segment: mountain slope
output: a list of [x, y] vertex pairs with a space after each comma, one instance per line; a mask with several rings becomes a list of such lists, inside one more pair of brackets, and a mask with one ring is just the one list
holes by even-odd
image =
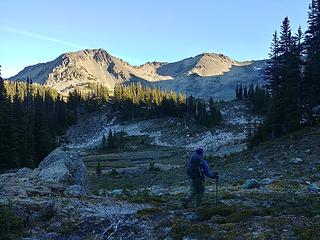
[[204, 53], [194, 57], [188, 58], [177, 62], [164, 65], [158, 69], [158, 73], [162, 75], [169, 75], [173, 77], [177, 77], [183, 75], [187, 75], [196, 74], [203, 77], [222, 75], [226, 72], [228, 72], [233, 65], [238, 66], [242, 66], [249, 65], [251, 62], [245, 62], [243, 63], [235, 61], [228, 57], [222, 54], [208, 53]]
[[[223, 65], [224, 68], [217, 68], [213, 67], [209, 68], [201, 67], [197, 67], [193, 68], [185, 74], [180, 75], [174, 78], [174, 80], [158, 81], [155, 85], [164, 89], [168, 89], [180, 92], [184, 92], [196, 96], [204, 98], [214, 97], [215, 99], [230, 100], [234, 98], [236, 85], [239, 84], [248, 85], [252, 83], [257, 84], [263, 84], [264, 82], [263, 72], [266, 65], [266, 61], [263, 60], [259, 61], [245, 62], [226, 65], [228, 64]], [[214, 64], [210, 63], [212, 67]]]
[[265, 63], [264, 61], [238, 62], [222, 54], [206, 53], [172, 63], [153, 62], [149, 62], [140, 66], [133, 66], [126, 62], [111, 55], [102, 49], [95, 49], [68, 53], [63, 54], [51, 62], [43, 63], [27, 67], [16, 75], [10, 78], [10, 80], [25, 80], [28, 76], [35, 82], [44, 84], [57, 90], [62, 94], [66, 94], [75, 88], [79, 88], [82, 90], [88, 90], [97, 84], [101, 84], [113, 90], [115, 83], [139, 81], [145, 84], [150, 84], [164, 88], [181, 92], [191, 95], [202, 97], [214, 96], [220, 99], [233, 99], [235, 85], [241, 82], [245, 84], [262, 81], [262, 72]]

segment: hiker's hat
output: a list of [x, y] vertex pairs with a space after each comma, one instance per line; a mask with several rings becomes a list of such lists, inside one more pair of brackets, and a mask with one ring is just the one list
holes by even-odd
[[204, 151], [202, 148], [198, 148], [196, 151], [196, 154], [199, 155], [203, 155]]

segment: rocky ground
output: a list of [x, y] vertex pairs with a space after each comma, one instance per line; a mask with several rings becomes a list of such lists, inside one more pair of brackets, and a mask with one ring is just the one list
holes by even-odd
[[56, 149], [40, 164], [39, 168], [33, 170], [25, 168], [19, 170], [15, 173], [0, 174], [0, 239], [40, 240], [89, 239], [112, 239], [115, 233], [118, 239], [122, 237], [129, 239], [155, 238], [151, 222], [146, 220], [140, 219], [135, 217], [136, 212], [149, 207], [149, 204], [138, 204], [115, 200], [111, 198], [101, 197], [91, 194], [88, 187], [86, 169], [82, 161], [77, 153], [60, 149]]
[[[185, 164], [195, 146], [188, 148], [178, 145], [167, 145], [155, 144], [153, 136], [142, 134], [123, 134], [121, 148], [106, 151], [91, 148], [57, 149], [44, 160], [36, 170], [22, 169], [16, 172], [0, 175], [0, 238], [7, 239], [33, 240], [40, 239], [65, 240], [82, 239], [259, 239], [320, 239], [320, 189], [319, 185], [320, 175], [320, 128], [309, 128], [242, 152], [218, 154], [220, 152], [208, 149], [206, 157], [211, 168], [219, 172], [218, 203], [216, 203], [215, 181], [207, 180], [206, 185], [207, 190], [201, 208], [195, 208], [191, 205], [188, 209], [181, 209], [181, 199], [188, 193], [189, 183], [186, 173]], [[231, 117], [225, 120], [229, 130], [241, 131], [248, 121], [246, 117], [229, 116], [236, 111], [229, 106], [224, 114]], [[243, 111], [243, 105], [232, 105], [239, 113]], [[98, 163], [102, 174], [96, 174]], [[96, 123], [97, 130], [102, 126]], [[94, 129], [92, 136], [96, 134]]]
[[217, 128], [209, 129], [197, 125], [187, 119], [165, 118], [131, 122], [119, 122], [116, 117], [110, 117], [108, 113], [92, 116], [82, 121], [77, 125], [69, 129], [67, 136], [68, 142], [67, 147], [80, 151], [89, 150], [94, 150], [100, 147], [103, 134], [107, 135], [110, 130], [116, 133], [123, 132], [130, 136], [148, 136], [151, 140], [150, 144], [158, 146], [162, 146], [178, 148], [194, 149], [201, 146], [207, 150], [210, 154], [223, 156], [225, 154], [242, 151], [245, 147], [246, 133], [249, 121], [252, 124], [260, 121], [260, 117], [251, 115], [245, 103], [240, 102], [221, 102], [219, 104], [223, 117], [223, 124]]
[[[316, 128], [301, 131], [273, 142], [268, 142], [259, 147], [239, 153], [231, 154], [225, 157], [218, 157], [208, 156], [211, 167], [220, 172], [218, 198], [219, 204], [215, 205], [215, 185], [213, 181], [207, 180], [207, 191], [204, 201], [203, 206], [198, 209], [192, 207], [186, 210], [181, 208], [181, 200], [186, 194], [188, 190], [188, 180], [185, 173], [185, 161], [191, 153], [182, 148], [155, 147], [151, 145], [145, 160], [138, 157], [149, 147], [137, 145], [134, 154], [131, 150], [123, 151], [116, 157], [117, 153], [104, 153], [82, 156], [89, 170], [90, 187], [95, 195], [137, 203], [150, 204], [150, 207], [138, 211], [136, 216], [140, 219], [151, 221], [156, 239], [320, 239], [320, 207], [319, 182], [320, 130]], [[96, 176], [95, 171], [98, 161], [100, 161], [103, 173]]]

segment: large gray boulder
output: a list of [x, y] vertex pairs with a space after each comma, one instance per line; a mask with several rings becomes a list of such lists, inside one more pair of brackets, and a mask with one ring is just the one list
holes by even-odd
[[300, 158], [294, 158], [292, 159], [291, 159], [289, 163], [292, 164], [300, 164], [304, 161]]
[[64, 191], [64, 195], [71, 197], [81, 197], [86, 195], [87, 194], [87, 190], [84, 186], [78, 185], [74, 185], [67, 187]]
[[260, 187], [260, 183], [257, 180], [253, 179], [249, 179], [251, 180], [246, 180], [241, 186], [242, 189], [249, 189], [258, 188]]
[[320, 186], [318, 182], [313, 182], [315, 183], [311, 183], [308, 187], [309, 191], [314, 192], [319, 192], [320, 190]]
[[86, 175], [86, 168], [83, 162], [77, 153], [73, 151], [63, 151], [61, 148], [57, 148], [44, 159], [36, 170], [38, 173], [37, 175], [38, 179], [44, 182], [59, 184], [78, 185], [82, 186], [86, 188], [87, 184]]
[[265, 185], [263, 186], [268, 185], [269, 185], [273, 183], [276, 179], [274, 178], [266, 178], [260, 181], [260, 185]]
[[7, 196], [10, 196], [18, 198], [27, 198], [31, 196], [54, 196], [60, 195], [63, 193], [68, 196], [83, 196], [89, 193], [88, 188], [86, 174], [86, 168], [83, 162], [77, 153], [73, 151], [65, 151], [59, 148], [48, 155], [40, 164], [38, 168], [34, 170], [27, 168], [20, 169], [15, 173], [9, 173], [0, 175], [0, 202], [5, 202]]

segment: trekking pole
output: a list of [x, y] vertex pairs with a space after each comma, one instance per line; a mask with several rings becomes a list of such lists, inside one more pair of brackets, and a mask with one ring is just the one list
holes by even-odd
[[215, 182], [215, 204], [218, 205], [218, 180], [216, 177]]

